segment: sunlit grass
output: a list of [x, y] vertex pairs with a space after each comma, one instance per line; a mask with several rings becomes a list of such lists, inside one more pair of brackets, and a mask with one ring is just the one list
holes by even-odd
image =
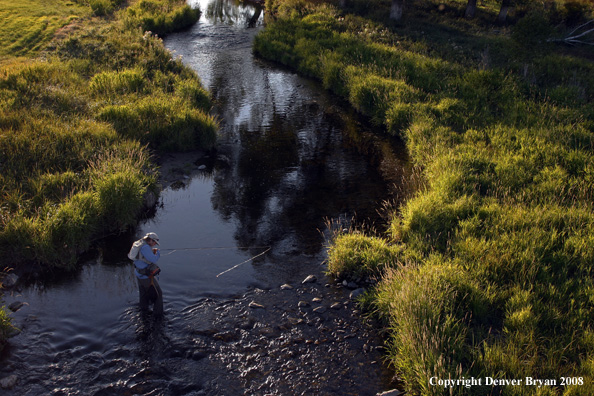
[[0, 56], [31, 55], [35, 54], [47, 44], [58, 30], [75, 20], [90, 15], [91, 9], [81, 1], [71, 0], [47, 0], [43, 1], [29, 0], [0, 0], [0, 41], [2, 45], [0, 49]]

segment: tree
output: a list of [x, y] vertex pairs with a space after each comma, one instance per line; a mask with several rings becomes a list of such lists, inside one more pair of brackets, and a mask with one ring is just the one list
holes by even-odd
[[513, 0], [502, 0], [502, 2], [500, 12], [497, 18], [497, 22], [500, 23], [505, 23], [510, 8], [513, 7]]
[[471, 19], [475, 17], [477, 8], [477, 0], [468, 0], [467, 7], [466, 6], [465, 16], [466, 18]]
[[392, 19], [398, 21], [402, 18], [404, 7], [404, 1], [406, 0], [392, 0], [392, 3], [390, 11], [390, 19]]

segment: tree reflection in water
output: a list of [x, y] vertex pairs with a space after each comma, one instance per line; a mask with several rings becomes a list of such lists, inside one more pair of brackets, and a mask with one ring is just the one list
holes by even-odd
[[[219, 117], [221, 124], [219, 152], [227, 157], [226, 166], [214, 171], [214, 187], [211, 199], [213, 207], [223, 218], [236, 224], [235, 238], [239, 246], [273, 246], [273, 253], [297, 252], [315, 254], [322, 250], [324, 237], [317, 231], [324, 228], [325, 219], [349, 218], [357, 214], [359, 218], [376, 217], [376, 209], [389, 194], [390, 173], [397, 174], [395, 168], [404, 168], [405, 158], [396, 155], [393, 146], [378, 138], [355, 116], [336, 103], [337, 99], [325, 93], [317, 82], [301, 78], [295, 74], [254, 58], [251, 51], [251, 41], [261, 26], [250, 30], [250, 21], [261, 21], [262, 7], [230, 0], [201, 0], [200, 8], [207, 11], [193, 30], [167, 39], [167, 46], [183, 56], [184, 61], [196, 70], [211, 93], [216, 104], [213, 112]], [[183, 34], [195, 37], [193, 41]]]

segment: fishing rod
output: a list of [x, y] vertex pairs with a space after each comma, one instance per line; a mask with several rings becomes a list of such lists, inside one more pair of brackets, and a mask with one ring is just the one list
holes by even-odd
[[217, 278], [222, 275], [234, 269], [235, 269], [241, 265], [253, 260], [260, 256], [261, 256], [266, 253], [272, 248], [270, 247], [268, 247], [265, 251], [244, 261], [216, 275]]
[[159, 249], [162, 251], [168, 251], [168, 253], [162, 255], [165, 256], [171, 254], [177, 251], [201, 250], [220, 250], [243, 249], [266, 249], [271, 247], [269, 246], [254, 246], [246, 247], [226, 246], [228, 247], [222, 246], [224, 247], [210, 247], [188, 248], [177, 248]]
[[230, 268], [216, 275], [217, 278], [224, 274], [233, 270], [244, 264], [253, 260], [263, 255], [271, 250], [271, 246], [256, 246], [254, 247], [211, 247], [189, 248], [177, 248], [159, 249], [162, 251], [168, 251], [164, 256], [174, 253], [175, 251], [192, 250], [213, 250], [236, 249], [266, 249], [266, 250], [238, 264], [237, 264]]

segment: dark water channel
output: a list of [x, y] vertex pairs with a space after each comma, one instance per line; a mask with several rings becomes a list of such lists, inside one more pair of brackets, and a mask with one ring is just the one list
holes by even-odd
[[[324, 275], [326, 222], [345, 228], [353, 221], [378, 222], [377, 209], [385, 198], [394, 198], [406, 165], [403, 149], [381, 138], [337, 99], [325, 93], [317, 83], [256, 58], [251, 53], [251, 40], [262, 26], [263, 16], [258, 7], [229, 0], [197, 0], [203, 12], [201, 21], [188, 31], [167, 37], [165, 44], [195, 70], [214, 97], [221, 126], [219, 143], [215, 152], [169, 155], [162, 159], [163, 189], [155, 215], [142, 223], [133, 233], [101, 241], [94, 258], [85, 262], [79, 271], [50, 280], [36, 281], [4, 296], [6, 306], [18, 300], [26, 304], [11, 316], [23, 332], [11, 339], [0, 360], [0, 378], [17, 375], [17, 385], [2, 395], [373, 395], [390, 387], [391, 375], [382, 364], [381, 342], [372, 326], [364, 320], [349, 297], [350, 289]], [[132, 241], [150, 230], [159, 233], [162, 251], [160, 283], [165, 297], [165, 319], [159, 324], [139, 314], [137, 288], [126, 254]], [[302, 284], [307, 275], [315, 275], [318, 281]]]

